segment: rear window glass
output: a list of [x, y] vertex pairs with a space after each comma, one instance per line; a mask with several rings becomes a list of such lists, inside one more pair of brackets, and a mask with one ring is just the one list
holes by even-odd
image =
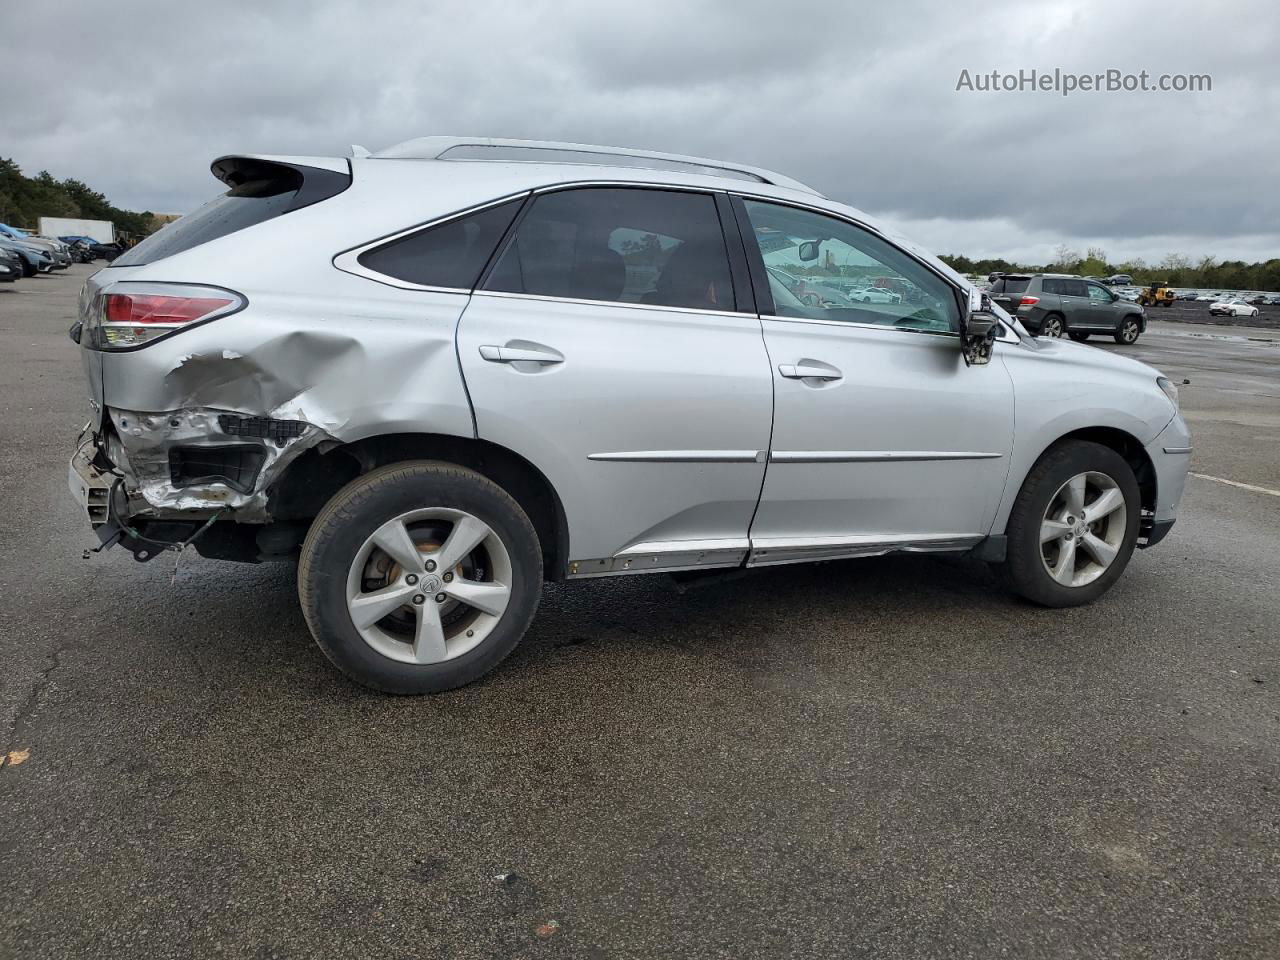
[[407, 235], [361, 254], [357, 261], [367, 269], [418, 285], [463, 289], [472, 289], [490, 256], [510, 225], [523, 202], [522, 197]]
[[297, 168], [271, 163], [259, 163], [244, 166], [253, 176], [238, 182], [236, 186], [143, 240], [110, 263], [112, 267], [135, 266], [158, 261], [334, 195], [350, 185], [350, 176], [327, 170], [305, 167]]
[[996, 281], [1001, 287], [994, 292], [1010, 294], [1020, 294], [1026, 290], [1030, 282], [1030, 278], [1024, 278], [1004, 277]]

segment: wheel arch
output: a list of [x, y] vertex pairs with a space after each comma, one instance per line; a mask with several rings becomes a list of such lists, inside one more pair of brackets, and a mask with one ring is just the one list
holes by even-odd
[[273, 484], [268, 508], [276, 521], [311, 521], [334, 494], [353, 479], [376, 468], [393, 463], [412, 460], [443, 461], [472, 469], [499, 485], [520, 504], [538, 534], [547, 580], [562, 580], [569, 553], [568, 524], [560, 497], [544, 474], [528, 460], [505, 447], [483, 440], [444, 434], [422, 433], [394, 433], [373, 435], [339, 445], [309, 450], [289, 464]]
[[1096, 443], [1113, 450], [1126, 460], [1134, 472], [1142, 498], [1142, 511], [1154, 512], [1157, 502], [1157, 480], [1154, 466], [1144, 446], [1136, 436], [1121, 428], [1104, 426], [1090, 426], [1073, 430], [1058, 437], [1040, 451], [1033, 462], [1033, 466], [1052, 450], [1064, 443], [1073, 440], [1082, 440]]

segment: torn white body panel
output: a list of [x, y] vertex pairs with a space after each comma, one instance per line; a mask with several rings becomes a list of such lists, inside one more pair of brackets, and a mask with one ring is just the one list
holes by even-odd
[[302, 421], [246, 417], [230, 411], [202, 407], [153, 413], [107, 408], [115, 430], [109, 453], [112, 461], [123, 475], [132, 513], [162, 517], [230, 509], [241, 522], [266, 522], [270, 485], [297, 456], [333, 438], [322, 429]]

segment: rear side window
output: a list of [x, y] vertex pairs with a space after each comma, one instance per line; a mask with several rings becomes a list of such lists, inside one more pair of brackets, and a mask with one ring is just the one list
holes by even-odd
[[517, 229], [486, 283], [486, 289], [576, 299], [727, 311], [736, 309], [724, 239], [713, 196], [707, 194], [646, 189], [612, 188], [582, 188], [539, 196]]
[[472, 290], [491, 254], [507, 230], [523, 202], [522, 197], [466, 215], [410, 234], [363, 253], [357, 259], [367, 269], [418, 285]]
[[1046, 278], [1042, 280], [1042, 291], [1047, 294], [1060, 295], [1065, 293], [1061, 280], [1053, 278]]
[[1070, 296], [1083, 297], [1087, 297], [1088, 293], [1087, 284], [1082, 279], [1067, 279], [1061, 281], [1063, 288], [1062, 293]]
[[351, 175], [319, 168], [229, 157], [215, 165], [215, 173], [232, 185], [231, 189], [143, 240], [110, 263], [109, 267], [136, 266], [157, 261], [331, 197], [345, 190], [351, 183]]

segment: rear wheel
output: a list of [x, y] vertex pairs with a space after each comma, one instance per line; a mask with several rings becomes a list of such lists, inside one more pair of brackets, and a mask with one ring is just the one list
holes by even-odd
[[1131, 345], [1137, 341], [1141, 332], [1139, 323], [1137, 319], [1133, 317], [1126, 317], [1123, 321], [1120, 327], [1113, 336], [1116, 343], [1127, 345]]
[[1016, 501], [1007, 526], [1007, 557], [1003, 570], [1014, 589], [1027, 599], [1050, 608], [1087, 604], [1103, 594], [1122, 574], [1132, 554], [1139, 531], [1141, 495], [1131, 467], [1117, 452], [1093, 442], [1069, 440], [1045, 453], [1029, 473]]
[[1064, 324], [1063, 319], [1060, 315], [1052, 314], [1045, 318], [1041, 325], [1040, 336], [1055, 338], [1059, 338], [1063, 335], [1064, 329]]
[[474, 681], [497, 665], [521, 639], [536, 611], [542, 584], [542, 558], [537, 535], [522, 509], [505, 491], [475, 471], [442, 463], [406, 462], [381, 468], [354, 480], [334, 496], [314, 522], [303, 546], [298, 576], [301, 606], [312, 634], [328, 658], [353, 680], [381, 691], [408, 695], [442, 691]]
[[1089, 338], [1090, 334], [1086, 332], [1069, 332], [1069, 337], [1076, 342], [1086, 342]]

